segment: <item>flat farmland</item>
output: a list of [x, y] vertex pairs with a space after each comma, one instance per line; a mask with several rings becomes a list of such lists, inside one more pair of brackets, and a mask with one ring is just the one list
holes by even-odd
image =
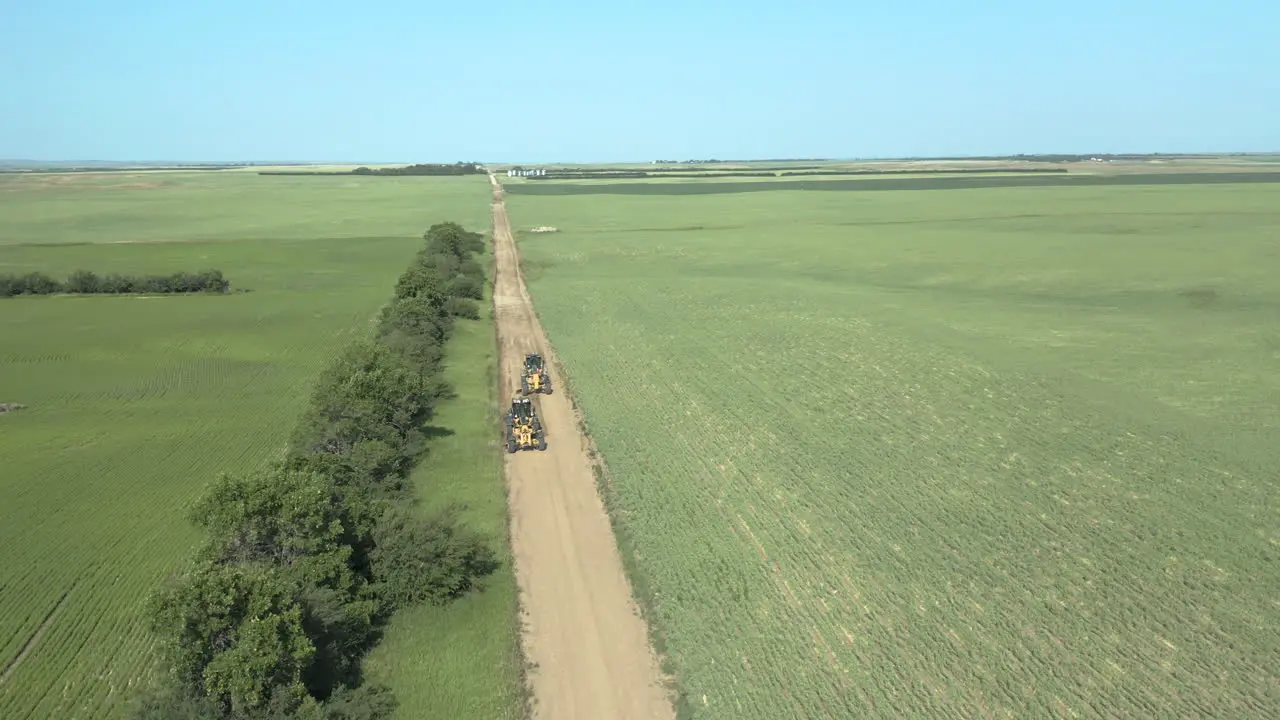
[[623, 181], [598, 179], [573, 180], [569, 182], [513, 178], [508, 190], [510, 194], [549, 196], [590, 194], [617, 195], [673, 195], [775, 192], [782, 188], [811, 191], [874, 191], [996, 189], [1043, 187], [1060, 187], [1064, 188], [1226, 184], [1280, 184], [1280, 172], [1268, 171], [1267, 166], [1259, 164], [1260, 170], [1249, 169], [1238, 172], [1201, 172], [1172, 170], [1168, 172], [1135, 171], [1131, 168], [1112, 168], [1107, 171], [1036, 174], [985, 172], [963, 175], [936, 174], [924, 169], [904, 177], [890, 174], [838, 178], [797, 176], [772, 178], [719, 177], [712, 175], [678, 178], [647, 178]]
[[624, 552], [692, 717], [1260, 717], [1280, 714], [1275, 658], [1280, 654], [1280, 224], [1280, 184], [1205, 178], [1205, 183], [1167, 182], [935, 190], [829, 191], [633, 190], [638, 184], [512, 183], [506, 197], [533, 299], [610, 471], [604, 490]]
[[0, 273], [45, 272], [61, 278], [77, 269], [134, 274], [221, 269], [232, 284], [232, 294], [152, 297], [65, 296], [0, 298], [0, 403], [21, 403], [26, 408], [0, 415], [0, 669], [0, 718], [95, 718], [120, 716], [133, 688], [153, 670], [153, 637], [145, 630], [145, 597], [192, 552], [202, 537], [186, 520], [185, 511], [217, 473], [247, 471], [281, 450], [323, 367], [349, 341], [363, 334], [432, 223], [450, 220], [478, 229], [488, 226], [488, 182], [483, 176], [458, 178], [261, 177], [245, 173], [118, 173], [0, 176]]

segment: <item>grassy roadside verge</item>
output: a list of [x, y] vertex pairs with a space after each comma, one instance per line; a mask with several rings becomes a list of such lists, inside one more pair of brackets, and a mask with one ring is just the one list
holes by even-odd
[[509, 540], [505, 484], [498, 438], [498, 412], [495, 398], [497, 353], [490, 289], [477, 320], [459, 320], [447, 346], [444, 378], [454, 386], [457, 397], [440, 402], [432, 424], [453, 432], [433, 440], [431, 451], [410, 476], [421, 503], [415, 507], [426, 516], [455, 502], [463, 507], [460, 519], [468, 526], [490, 537], [503, 565], [485, 580], [483, 592], [473, 593], [444, 606], [423, 605], [403, 610], [392, 620], [381, 643], [364, 662], [369, 680], [389, 684], [400, 702], [396, 718], [459, 720], [513, 720], [522, 717], [522, 681], [518, 639], [517, 592]]

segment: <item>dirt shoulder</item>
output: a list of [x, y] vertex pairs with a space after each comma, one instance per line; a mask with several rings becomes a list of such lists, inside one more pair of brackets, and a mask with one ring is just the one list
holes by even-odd
[[649, 644], [647, 630], [634, 602], [604, 506], [598, 494], [584, 439], [568, 399], [560, 391], [565, 381], [554, 369], [553, 355], [520, 274], [518, 254], [496, 177], [491, 176], [494, 192], [493, 216], [496, 263], [494, 299], [500, 351], [500, 402], [507, 404], [518, 385], [524, 352], [543, 352], [552, 368], [552, 395], [533, 396], [547, 432], [547, 451], [521, 451], [506, 457], [512, 545], [523, 618], [522, 646], [528, 663], [534, 718], [550, 720], [674, 720], [674, 712], [663, 684], [658, 661]]

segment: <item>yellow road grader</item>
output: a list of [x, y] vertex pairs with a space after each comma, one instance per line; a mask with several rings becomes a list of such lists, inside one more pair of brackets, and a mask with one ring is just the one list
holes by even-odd
[[521, 379], [521, 394], [526, 396], [537, 393], [551, 394], [552, 390], [550, 377], [546, 367], [544, 358], [538, 353], [527, 353], [524, 358], [523, 371]]
[[505, 438], [508, 453], [514, 453], [520, 450], [536, 449], [540, 451], [546, 450], [545, 430], [530, 398], [517, 396], [512, 399], [511, 407], [504, 417]]

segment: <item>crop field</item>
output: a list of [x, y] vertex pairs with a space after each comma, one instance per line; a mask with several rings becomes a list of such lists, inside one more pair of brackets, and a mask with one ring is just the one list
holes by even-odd
[[[1275, 660], [1280, 650], [1280, 346], [1280, 184], [1212, 181], [1201, 184], [1132, 184], [865, 192], [786, 190], [731, 194], [576, 194], [581, 185], [512, 183], [507, 200], [535, 304], [610, 470], [605, 490], [623, 548], [692, 717], [1261, 717], [1279, 714]], [[528, 233], [547, 224], [559, 233]]]
[[137, 683], [153, 669], [153, 638], [145, 629], [144, 601], [168, 573], [189, 556], [201, 536], [185, 519], [186, 508], [221, 471], [246, 471], [280, 451], [322, 368], [351, 338], [363, 333], [432, 223], [450, 219], [480, 229], [488, 226], [488, 187], [485, 178], [287, 178], [224, 173], [154, 173], [0, 176], [0, 273], [46, 272], [61, 278], [79, 267], [101, 273], [163, 273], [218, 268], [231, 282], [232, 294], [152, 297], [69, 296], [0, 298], [0, 402], [27, 406], [0, 416], [0, 663], [0, 718], [115, 718]]
[[721, 179], [713, 176], [667, 180], [649, 178], [627, 181], [591, 180], [569, 181], [527, 181], [510, 183], [507, 194], [551, 196], [590, 194], [617, 195], [672, 195], [777, 192], [780, 186], [799, 190], [839, 192], [856, 191], [878, 191], [988, 189], [1027, 187], [1121, 187], [1128, 186], [1280, 183], [1280, 172], [1245, 171], [1232, 173], [1180, 172], [1140, 174], [1057, 174], [1035, 175], [984, 174], [967, 176], [914, 174], [910, 177], [874, 176], [845, 179], [794, 177], [771, 179]]

